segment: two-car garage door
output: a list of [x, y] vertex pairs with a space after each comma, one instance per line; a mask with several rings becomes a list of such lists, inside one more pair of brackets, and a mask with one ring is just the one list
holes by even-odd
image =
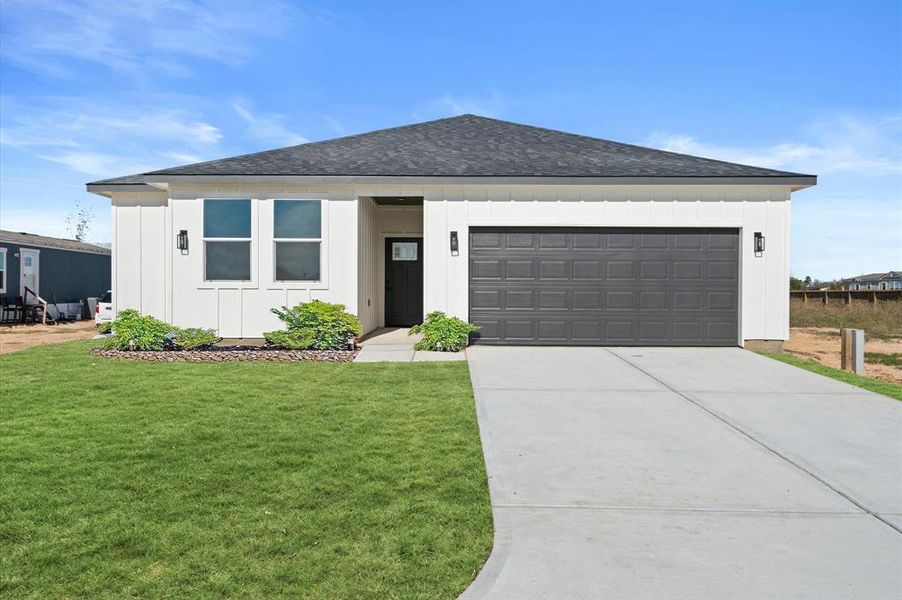
[[476, 343], [571, 345], [643, 345], [734, 346], [738, 344], [739, 292], [739, 237], [737, 229], [627, 228], [482, 227], [469, 229], [469, 318], [480, 327]]

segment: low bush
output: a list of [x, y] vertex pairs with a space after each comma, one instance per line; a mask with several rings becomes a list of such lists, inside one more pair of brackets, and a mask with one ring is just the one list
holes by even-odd
[[106, 322], [97, 325], [98, 334], [107, 334], [111, 333], [112, 327], [111, 322]]
[[[327, 303], [317, 300], [300, 304], [292, 308], [285, 307], [272, 309], [273, 313], [277, 315], [286, 325], [286, 329], [288, 333], [303, 331], [303, 334], [296, 334], [300, 340], [310, 335], [310, 348], [322, 350], [335, 349], [345, 349], [349, 338], [360, 334], [361, 327], [358, 319], [346, 311], [344, 305]], [[270, 332], [271, 335], [279, 332]]]
[[196, 328], [187, 328], [185, 329], [178, 329], [172, 337], [172, 342], [177, 349], [186, 350], [195, 350], [208, 348], [217, 342], [221, 339], [214, 330], [210, 329]]
[[865, 363], [881, 364], [896, 367], [902, 367], [902, 353], [864, 352]]
[[312, 347], [314, 339], [314, 333], [309, 329], [306, 328], [287, 331], [281, 330], [263, 333], [267, 345], [278, 348], [291, 349], [308, 349]]
[[410, 334], [423, 334], [422, 338], [415, 346], [415, 350], [455, 352], [464, 349], [469, 343], [469, 335], [478, 331], [478, 327], [456, 317], [451, 317], [440, 311], [436, 311], [428, 314], [422, 324], [410, 328]]
[[129, 309], [121, 311], [111, 325], [112, 335], [103, 344], [104, 348], [120, 350], [164, 350], [172, 344], [171, 339], [177, 328], [150, 316], [142, 316], [136, 310]]

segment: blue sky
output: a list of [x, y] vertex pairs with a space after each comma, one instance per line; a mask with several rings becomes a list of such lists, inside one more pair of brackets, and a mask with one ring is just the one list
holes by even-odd
[[77, 201], [94, 207], [93, 241], [109, 241], [108, 201], [83, 191], [87, 181], [468, 112], [694, 154], [820, 175], [820, 185], [793, 196], [792, 273], [823, 278], [902, 268], [902, 19], [899, 2], [767, 2], [429, 3], [159, 2], [48, 2], [0, 1], [0, 224], [3, 228], [66, 236], [65, 218]]

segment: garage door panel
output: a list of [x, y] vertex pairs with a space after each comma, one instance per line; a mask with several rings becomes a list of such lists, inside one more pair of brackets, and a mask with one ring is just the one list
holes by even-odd
[[473, 228], [470, 239], [470, 320], [482, 328], [475, 341], [482, 343], [614, 345], [736, 345], [738, 333], [738, 232], [734, 230], [617, 228]]
[[470, 247], [472, 250], [491, 249], [501, 249], [502, 234], [494, 232], [471, 232], [470, 237]]
[[708, 250], [720, 250], [737, 251], [739, 238], [734, 232], [727, 232], [723, 233], [708, 233]]
[[732, 282], [738, 281], [738, 266], [735, 262], [721, 261], [707, 263], [707, 278], [710, 280], [720, 280]]
[[503, 298], [502, 307], [508, 309], [532, 309], [535, 305], [535, 298], [536, 294], [534, 291], [520, 290], [509, 290], [504, 293]]
[[666, 233], [640, 233], [640, 248], [647, 250], [651, 250], [656, 249], [661, 250], [665, 250], [669, 247], [671, 236]]
[[640, 275], [639, 279], [643, 281], [651, 280], [655, 281], [662, 280], [667, 280], [669, 271], [667, 261], [663, 260], [644, 260], [640, 262], [639, 273]]
[[532, 233], [522, 233], [512, 232], [505, 235], [503, 247], [506, 249], [534, 249], [536, 246], [535, 235]]
[[568, 261], [564, 260], [543, 260], [539, 262], [539, 277], [544, 280], [565, 280], [570, 278], [570, 272]]
[[531, 260], [500, 260], [498, 261], [503, 267], [502, 271], [505, 273], [507, 281], [518, 280], [535, 280], [538, 272], [537, 261]]
[[502, 261], [489, 259], [490, 260], [475, 260], [471, 262], [471, 271], [470, 275], [472, 280], [502, 280]]
[[634, 280], [635, 276], [634, 261], [630, 260], [608, 260], [606, 267], [606, 278], [608, 281], [621, 280]]

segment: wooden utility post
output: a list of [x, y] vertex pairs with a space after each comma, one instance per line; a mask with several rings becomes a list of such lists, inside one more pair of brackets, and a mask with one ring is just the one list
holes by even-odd
[[841, 369], [853, 372], [860, 375], [864, 375], [864, 331], [860, 329], [847, 329], [845, 328], [841, 330]]

